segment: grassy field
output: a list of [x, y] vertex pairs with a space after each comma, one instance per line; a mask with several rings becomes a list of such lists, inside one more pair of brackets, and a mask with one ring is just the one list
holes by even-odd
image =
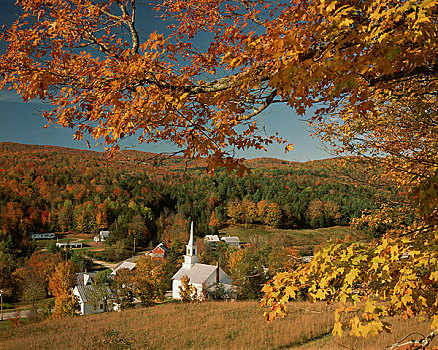
[[363, 240], [367, 238], [362, 232], [353, 228], [344, 226], [336, 226], [327, 228], [309, 229], [281, 229], [269, 228], [261, 226], [230, 226], [220, 230], [220, 234], [226, 236], [230, 235], [232, 236], [237, 235], [243, 242], [258, 243], [270, 240], [277, 240], [279, 244], [283, 243], [288, 246], [292, 246], [305, 255], [310, 255], [314, 248], [330, 240], [343, 239], [348, 235], [352, 240], [357, 241]]
[[254, 300], [240, 302], [210, 302], [186, 304], [176, 303], [167, 303], [154, 307], [81, 317], [68, 318], [60, 320], [49, 320], [35, 324], [30, 324], [17, 328], [10, 327], [6, 329], [0, 326], [0, 349], [7, 349], [98, 349], [318, 349], [330, 350], [343, 348], [354, 349], [382, 349], [402, 339], [413, 331], [428, 333], [428, 325], [420, 323], [416, 320], [406, 321], [395, 319], [395, 330], [393, 334], [384, 334], [364, 340], [351, 337], [333, 338], [330, 333], [333, 320], [332, 308], [323, 303], [315, 304], [299, 302], [290, 305], [290, 314], [287, 318], [278, 320], [271, 324], [265, 322], [262, 315], [263, 311]]

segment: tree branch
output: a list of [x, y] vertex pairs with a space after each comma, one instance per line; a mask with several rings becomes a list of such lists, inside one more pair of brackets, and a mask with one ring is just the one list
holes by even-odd
[[[424, 349], [429, 346], [431, 342], [437, 335], [437, 330], [435, 329], [425, 337], [419, 340], [414, 340], [416, 339], [403, 343], [399, 342], [394, 344], [389, 347], [385, 348], [385, 350], [388, 350], [404, 347], [408, 345], [414, 346], [410, 348], [414, 350]], [[412, 333], [406, 337], [405, 338], [405, 339], [411, 335], [415, 333]]]
[[246, 115], [243, 115], [237, 118], [237, 121], [241, 121], [248, 120], [252, 118], [260, 113], [264, 110], [270, 105], [271, 105], [273, 101], [277, 94], [277, 89], [274, 89], [266, 98], [262, 105], [251, 113]]

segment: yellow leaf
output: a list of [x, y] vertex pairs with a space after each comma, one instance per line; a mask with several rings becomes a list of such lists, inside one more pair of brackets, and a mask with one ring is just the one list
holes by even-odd
[[327, 12], [331, 12], [335, 9], [337, 2], [338, 1], [334, 1], [330, 3], [326, 8]]
[[322, 289], [318, 289], [315, 295], [315, 298], [322, 300], [325, 299], [326, 295]]
[[293, 144], [288, 144], [285, 148], [285, 153], [289, 152], [289, 151], [293, 150], [294, 146]]
[[336, 321], [333, 328], [332, 333], [334, 335], [336, 335], [341, 336], [343, 332], [342, 325], [342, 323], [338, 321]]

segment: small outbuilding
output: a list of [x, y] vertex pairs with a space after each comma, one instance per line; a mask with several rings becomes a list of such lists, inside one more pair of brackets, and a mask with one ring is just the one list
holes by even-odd
[[103, 242], [107, 240], [110, 234], [110, 232], [108, 231], [101, 231], [95, 236], [94, 237], [94, 241], [97, 242]]
[[159, 260], [164, 260], [169, 251], [169, 250], [165, 244], [164, 243], [160, 243], [157, 247], [154, 248], [151, 255], [152, 260], [156, 261]]
[[32, 233], [31, 235], [31, 239], [39, 240], [40, 239], [52, 239], [56, 238], [56, 237], [55, 233], [37, 233], [39, 234]]

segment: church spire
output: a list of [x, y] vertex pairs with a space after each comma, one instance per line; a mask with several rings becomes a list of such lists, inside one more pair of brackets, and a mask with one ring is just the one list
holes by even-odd
[[190, 236], [188, 244], [188, 246], [192, 246], [194, 245], [193, 242], [194, 244], [193, 233], [193, 227], [194, 223], [192, 220], [191, 225]]
[[194, 224], [195, 223], [191, 222], [191, 226], [189, 242], [186, 246], [186, 254], [184, 257], [184, 262], [182, 266], [184, 268], [191, 269], [194, 264], [199, 262], [199, 258], [197, 254], [197, 246], [194, 242], [194, 228], [193, 230]]

